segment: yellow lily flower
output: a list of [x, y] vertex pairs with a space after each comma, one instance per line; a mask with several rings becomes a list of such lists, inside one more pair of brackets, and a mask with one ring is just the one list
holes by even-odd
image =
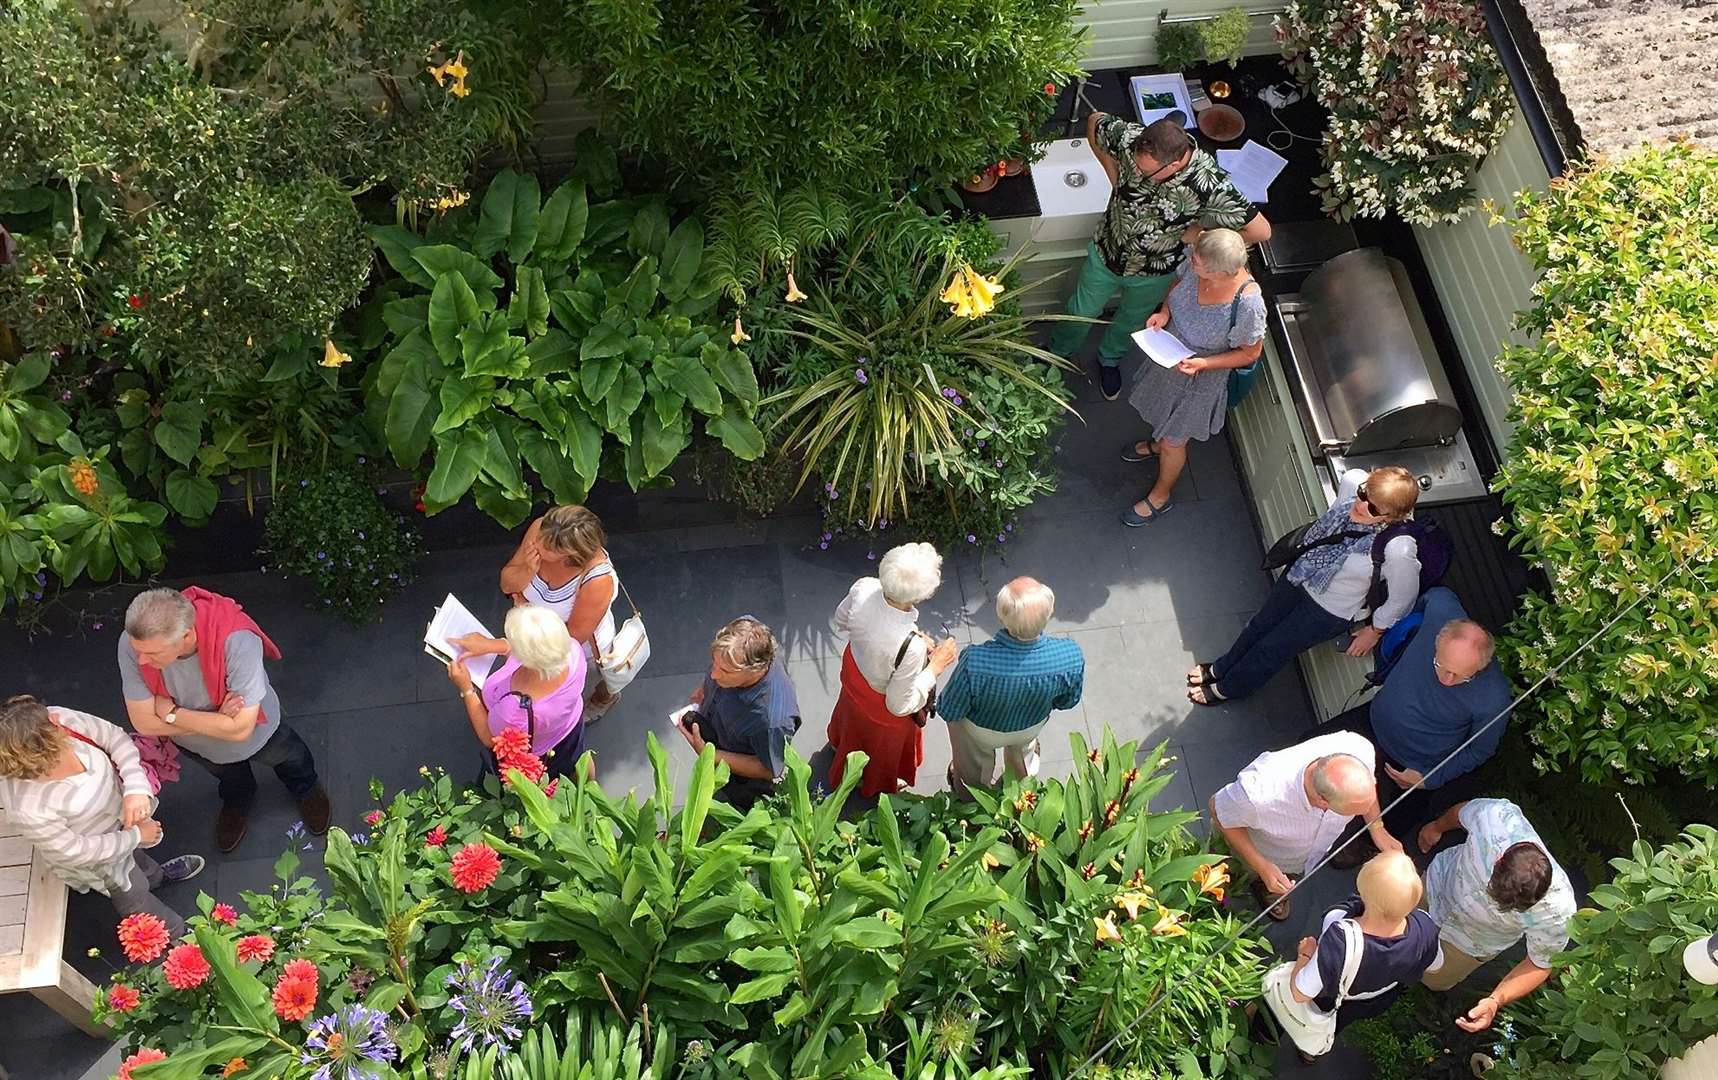
[[463, 80], [470, 73], [463, 62], [463, 51], [460, 51], [452, 61], [447, 62], [444, 66], [445, 73], [456, 79]]
[[792, 270], [787, 273], [787, 291], [784, 299], [790, 303], [797, 303], [807, 299], [807, 294], [800, 290], [797, 285]]
[[445, 86], [445, 80], [447, 73], [448, 63], [444, 63], [439, 65], [432, 65], [427, 68], [427, 72], [434, 78], [438, 86]]
[[331, 339], [325, 339], [325, 349], [324, 356], [319, 365], [330, 368], [339, 368], [352, 360], [351, 355], [338, 349]]
[[1225, 894], [1223, 886], [1231, 881], [1224, 861], [1202, 865], [1194, 872], [1191, 879], [1201, 893], [1212, 895], [1218, 902], [1222, 902]]
[[1186, 912], [1172, 910], [1159, 905], [1157, 910], [1158, 920], [1151, 930], [1151, 934], [1167, 936], [1184, 936], [1187, 932], [1184, 926], [1179, 925], [1187, 916]]
[[997, 278], [988, 278], [976, 272], [969, 264], [962, 268], [969, 290], [973, 296], [977, 305], [982, 309], [981, 313], [987, 313], [995, 306], [995, 298], [1006, 290]]
[[963, 275], [957, 271], [940, 295], [940, 301], [951, 305], [951, 310], [957, 314], [962, 314], [961, 307], [970, 307], [971, 300], [968, 288]]
[[1101, 945], [1107, 941], [1114, 941], [1118, 942], [1122, 940], [1122, 936], [1113, 920], [1113, 915], [1107, 914], [1101, 919], [1094, 918], [1095, 930], [1095, 943]]
[[430, 204], [431, 208], [440, 213], [464, 205], [469, 199], [469, 193], [457, 191], [453, 195], [441, 197], [435, 200]]
[[454, 96], [462, 99], [470, 95], [470, 91], [466, 85], [463, 76], [455, 81], [449, 89]]
[[1153, 901], [1149, 886], [1137, 891], [1130, 891], [1119, 894], [1116, 899], [1116, 907], [1127, 911], [1130, 920], [1137, 920], [1140, 908]]
[[743, 342], [751, 340], [751, 336], [745, 332], [742, 326], [740, 318], [737, 315], [734, 321], [734, 330], [730, 336], [730, 340], [733, 345], [738, 346]]

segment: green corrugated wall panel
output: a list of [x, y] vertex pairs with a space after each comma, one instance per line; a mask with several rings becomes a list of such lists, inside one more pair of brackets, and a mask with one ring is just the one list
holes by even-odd
[[[1478, 209], [1454, 225], [1415, 228], [1415, 234], [1488, 427], [1498, 447], [1507, 447], [1512, 429], [1506, 418], [1511, 390], [1496, 369], [1493, 361], [1504, 344], [1527, 340], [1513, 325], [1515, 312], [1528, 306], [1535, 275], [1529, 260], [1513, 246], [1506, 225], [1491, 226], [1485, 210]], [[1526, 189], [1545, 190], [1549, 177], [1518, 109], [1511, 127], [1497, 149], [1487, 158], [1475, 179], [1479, 196], [1496, 204], [1506, 214], [1513, 208], [1515, 193]]]
[[[1220, 0], [1092, 0], [1084, 5], [1078, 22], [1091, 28], [1084, 64], [1088, 70], [1133, 66], [1154, 63], [1156, 58], [1154, 43], [1160, 14], [1183, 15], [1215, 14], [1238, 5], [1254, 11], [1276, 5], [1255, 1], [1242, 4], [1225, 3]], [[1270, 16], [1260, 16], [1253, 19], [1253, 29], [1246, 51], [1249, 55], [1276, 51]]]

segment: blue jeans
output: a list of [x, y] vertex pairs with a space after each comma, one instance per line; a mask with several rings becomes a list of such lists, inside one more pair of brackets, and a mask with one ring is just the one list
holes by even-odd
[[216, 778], [221, 802], [247, 812], [256, 801], [257, 784], [251, 763], [271, 766], [294, 799], [302, 799], [317, 787], [318, 779], [311, 751], [299, 735], [278, 718], [270, 718], [277, 728], [272, 736], [247, 760], [229, 763], [215, 763], [181, 748], [181, 752], [196, 761]]
[[1212, 664], [1217, 693], [1227, 699], [1245, 698], [1255, 692], [1292, 659], [1313, 646], [1337, 637], [1351, 626], [1351, 620], [1328, 613], [1302, 587], [1290, 583], [1285, 574], [1276, 581], [1260, 610], [1250, 619], [1228, 651]]

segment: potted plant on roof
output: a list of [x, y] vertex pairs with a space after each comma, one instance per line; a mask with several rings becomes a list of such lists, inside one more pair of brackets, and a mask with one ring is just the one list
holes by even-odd
[[961, 188], [970, 193], [984, 193], [994, 188], [1001, 176], [1005, 175], [1007, 163], [1003, 160], [998, 160], [962, 181]]

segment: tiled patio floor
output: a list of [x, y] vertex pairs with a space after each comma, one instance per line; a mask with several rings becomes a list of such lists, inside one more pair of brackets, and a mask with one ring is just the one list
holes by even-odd
[[[1147, 529], [1125, 530], [1116, 515], [1143, 491], [1147, 467], [1120, 463], [1117, 451], [1136, 431], [1137, 419], [1124, 402], [1106, 403], [1082, 382], [1082, 420], [1067, 425], [1057, 455], [1060, 489], [1032, 507], [1000, 555], [948, 552], [943, 587], [921, 622], [932, 629], [945, 619], [961, 640], [981, 640], [997, 630], [991, 603], [996, 589], [1016, 574], [1031, 574], [1054, 586], [1059, 605], [1052, 631], [1073, 635], [1088, 657], [1085, 699], [1078, 709], [1056, 716], [1044, 741], [1048, 769], [1066, 770], [1069, 731], [1095, 739], [1107, 724], [1121, 741], [1169, 742], [1179, 772], [1162, 805], [1199, 807], [1259, 750], [1284, 745], [1312, 721], [1297, 674], [1285, 671], [1252, 700], [1196, 712], [1183, 698], [1182, 674], [1193, 661], [1220, 653], [1267, 591], [1258, 540], [1225, 439], [1195, 444], [1174, 512]], [[726, 619], [750, 612], [774, 627], [785, 643], [806, 722], [795, 743], [808, 758], [821, 749], [838, 682], [839, 650], [826, 623], [853, 578], [874, 570], [863, 545], [816, 550], [812, 520], [724, 521], [684, 492], [641, 513], [637, 530], [621, 522], [611, 542], [613, 559], [647, 618], [654, 652], [646, 672], [586, 741], [598, 754], [601, 780], [612, 792], [650, 783], [643, 736], [655, 729], [682, 775], [691, 758], [683, 741], [668, 734], [664, 717], [686, 697], [707, 664], [708, 637]], [[415, 583], [378, 624], [359, 630], [308, 611], [301, 585], [252, 573], [205, 577], [198, 583], [240, 599], [285, 652], [273, 675], [286, 715], [313, 747], [341, 825], [354, 827], [371, 804], [365, 791], [372, 775], [392, 790], [415, 781], [419, 765], [442, 765], [464, 777], [475, 770], [476, 750], [443, 672], [421, 652], [421, 629], [434, 603], [453, 590], [495, 629], [505, 609], [493, 581], [510, 548], [486, 546], [432, 555]], [[113, 718], [123, 713], [113, 652], [118, 619], [84, 639], [25, 639], [10, 627], [0, 628], [0, 655], [8, 656], [6, 688]], [[22, 994], [0, 998], [0, 1062], [18, 1080], [111, 1076], [115, 1058]], [[261, 800], [245, 842], [231, 856], [215, 857], [198, 886], [227, 901], [265, 885], [296, 813], [279, 784], [264, 776]], [[164, 800], [165, 853], [210, 852], [215, 786], [191, 766]], [[111, 910], [101, 897], [74, 896], [67, 955], [99, 983], [109, 968], [82, 955], [93, 944], [113, 951]], [[1321, 900], [1347, 893], [1348, 881], [1333, 874], [1273, 937], [1285, 953], [1310, 928]], [[919, 791], [940, 787], [950, 754], [945, 734], [929, 729]], [[166, 894], [173, 905], [191, 911], [195, 892], [188, 886]], [[1352, 1072], [1333, 1059], [1317, 1070], [1322, 1077]]]

